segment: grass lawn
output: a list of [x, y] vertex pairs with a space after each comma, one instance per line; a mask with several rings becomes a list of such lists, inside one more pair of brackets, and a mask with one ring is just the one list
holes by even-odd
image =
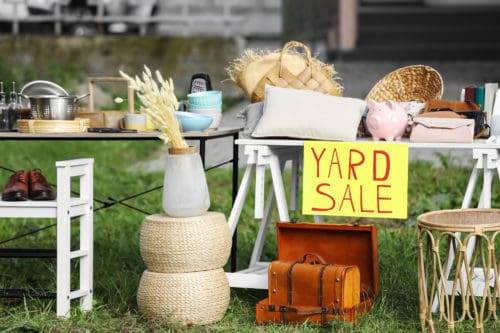
[[[145, 267], [139, 252], [139, 234], [145, 214], [120, 205], [99, 209], [111, 197], [118, 199], [163, 184], [163, 172], [146, 172], [135, 167], [136, 162], [151, 159], [163, 148], [161, 142], [102, 141], [94, 142], [49, 141], [27, 142], [3, 141], [2, 146], [2, 159], [0, 165], [14, 170], [40, 168], [51, 182], [55, 182], [55, 161], [77, 157], [95, 157], [94, 195], [97, 200], [94, 225], [94, 310], [83, 314], [74, 306], [69, 320], [55, 318], [55, 300], [21, 299], [0, 299], [0, 331], [6, 332], [277, 332], [420, 332], [418, 308], [416, 232], [415, 223], [417, 215], [432, 210], [460, 207], [470, 171], [456, 165], [445, 156], [441, 156], [441, 165], [436, 167], [426, 162], [411, 162], [409, 180], [409, 220], [361, 220], [362, 223], [376, 223], [378, 230], [381, 292], [372, 311], [363, 317], [356, 326], [336, 321], [327, 329], [313, 324], [255, 326], [254, 307], [257, 302], [266, 297], [267, 291], [259, 290], [232, 289], [230, 305], [224, 318], [216, 324], [188, 328], [174, 324], [163, 324], [147, 320], [137, 311], [136, 296], [138, 284]], [[0, 287], [55, 288], [55, 260], [26, 260], [0, 259]], [[210, 170], [207, 174], [212, 206], [209, 210], [223, 212], [228, 218], [231, 208], [231, 172], [229, 168]], [[244, 268], [249, 260], [258, 224], [253, 218], [253, 205], [247, 204], [242, 213], [238, 229], [238, 268]], [[0, 241], [52, 224], [53, 220], [4, 219], [0, 225]], [[55, 228], [50, 228], [7, 243], [0, 243], [1, 247], [55, 247]], [[161, 191], [154, 191], [126, 202], [151, 213], [161, 212]], [[264, 258], [270, 260], [276, 257], [274, 230], [271, 230], [264, 249]], [[456, 332], [473, 332], [473, 321], [456, 324]], [[500, 325], [495, 322], [487, 322], [487, 332], [500, 331]], [[0, 170], [0, 178], [3, 186], [11, 172]], [[313, 221], [311, 216], [292, 215], [302, 221]], [[494, 189], [493, 194], [493, 206], [498, 206], [499, 200]], [[349, 222], [351, 219], [331, 219], [330, 222]], [[447, 329], [444, 324], [439, 329]]]

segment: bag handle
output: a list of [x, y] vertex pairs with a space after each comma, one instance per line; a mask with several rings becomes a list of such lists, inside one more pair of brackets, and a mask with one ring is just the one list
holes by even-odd
[[285, 52], [294, 47], [301, 48], [305, 51], [306, 55], [306, 64], [310, 71], [312, 76], [311, 64], [312, 60], [310, 50], [306, 45], [300, 42], [296, 41], [290, 41], [284, 45], [280, 54], [279, 61], [280, 68], [279, 71], [279, 75], [281, 78], [283, 63], [283, 59]]
[[[308, 262], [312, 264], [320, 264], [324, 265], [328, 264], [319, 254], [315, 253], [305, 253], [301, 262], [300, 260], [299, 263], [304, 263]], [[314, 259], [313, 260], [307, 261], [308, 256], [309, 257]]]

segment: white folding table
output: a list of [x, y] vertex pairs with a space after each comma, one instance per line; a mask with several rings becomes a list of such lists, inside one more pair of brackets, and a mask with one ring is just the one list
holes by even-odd
[[[289, 210], [295, 210], [299, 188], [300, 171], [302, 164], [302, 159], [304, 140], [282, 139], [239, 139], [234, 143], [244, 147], [243, 151], [247, 158], [246, 168], [238, 190], [228, 222], [230, 230], [234, 233], [237, 227], [242, 209], [246, 201], [252, 180], [252, 175], [255, 170], [255, 205], [254, 217], [261, 220], [257, 236], [248, 268], [235, 272], [226, 272], [231, 287], [240, 288], [267, 289], [267, 268], [269, 263], [260, 260], [269, 224], [269, 218], [275, 200], [277, 207], [280, 221], [290, 221]], [[410, 149], [450, 149], [471, 150], [471, 155], [475, 162], [463, 200], [462, 208], [470, 207], [473, 194], [480, 174], [483, 173], [482, 193], [477, 207], [486, 208], [491, 207], [491, 187], [495, 172], [500, 176], [500, 160], [499, 155], [500, 143], [490, 142], [484, 139], [478, 139], [471, 143], [412, 143], [407, 140], [392, 142], [379, 141], [378, 143], [393, 144], [407, 144]], [[288, 204], [284, 187], [282, 173], [288, 160], [291, 162], [291, 183], [290, 204]], [[268, 168], [271, 172], [272, 186], [269, 190], [265, 203], [265, 173]], [[361, 139], [355, 142], [372, 142], [372, 139]]]

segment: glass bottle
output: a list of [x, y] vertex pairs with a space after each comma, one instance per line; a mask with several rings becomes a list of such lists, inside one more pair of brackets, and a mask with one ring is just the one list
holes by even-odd
[[0, 82], [0, 131], [9, 131], [9, 116], [8, 107], [6, 103], [6, 95], [3, 88], [3, 82]]
[[12, 82], [12, 90], [10, 93], [10, 98], [8, 106], [9, 122], [9, 130], [13, 131], [17, 131], [18, 130], [18, 126], [17, 121], [19, 119], [19, 115], [21, 107], [18, 101], [18, 95], [16, 91], [15, 82]]

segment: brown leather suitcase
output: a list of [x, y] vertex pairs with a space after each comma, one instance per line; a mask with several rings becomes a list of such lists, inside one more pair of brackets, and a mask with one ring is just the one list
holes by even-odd
[[[345, 316], [345, 308], [349, 312], [360, 303], [360, 273], [358, 267], [352, 265], [348, 266], [328, 264], [319, 255], [311, 253], [304, 255], [301, 261], [274, 261], [269, 265], [268, 274], [269, 282], [267, 303], [260, 309], [265, 311], [276, 312], [274, 316], [265, 316], [265, 322], [269, 321], [287, 323], [308, 320], [325, 324], [334, 319]], [[258, 324], [262, 320], [261, 316], [257, 316]]]
[[[268, 293], [269, 297], [259, 302], [256, 306], [256, 322], [260, 324], [270, 323], [311, 321], [323, 323], [333, 320], [343, 320], [354, 322], [363, 313], [370, 310], [379, 291], [378, 247], [376, 229], [374, 225], [344, 225], [321, 223], [302, 223], [280, 222], [277, 225], [278, 251], [278, 260], [285, 262], [301, 261], [305, 253], [317, 253], [328, 263], [333, 263], [339, 267], [346, 266], [357, 266], [360, 273], [360, 299], [357, 304], [349, 299], [340, 300], [341, 306], [337, 307], [330, 313], [320, 307], [318, 302], [289, 306], [285, 303], [280, 305], [274, 304], [272, 291], [273, 275], [269, 276], [269, 288]], [[312, 293], [312, 288], [305, 286], [306, 295]]]

